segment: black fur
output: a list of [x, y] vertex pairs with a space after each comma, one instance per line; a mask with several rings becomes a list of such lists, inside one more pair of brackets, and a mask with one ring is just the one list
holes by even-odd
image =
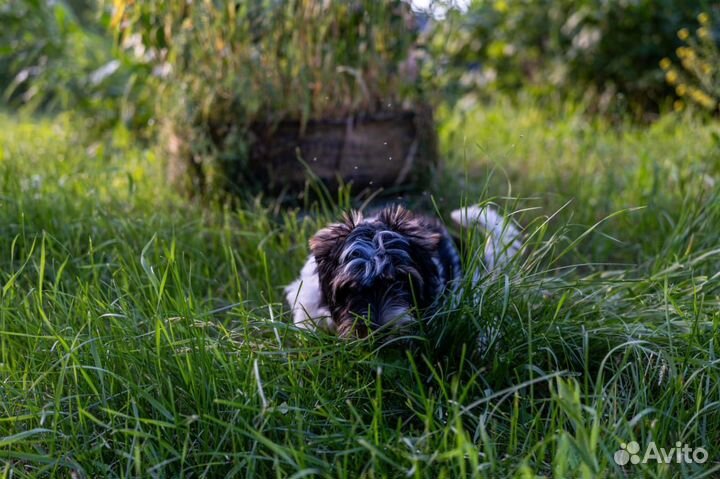
[[387, 326], [397, 318], [391, 317], [393, 313], [399, 313], [402, 324], [419, 319], [437, 304], [442, 295], [461, 275], [460, 259], [452, 239], [442, 224], [435, 219], [415, 214], [399, 206], [391, 206], [366, 219], [359, 213], [355, 212], [345, 216], [344, 220], [321, 230], [309, 242], [315, 258], [324, 305], [328, 307], [339, 334], [365, 336], [369, 330]]

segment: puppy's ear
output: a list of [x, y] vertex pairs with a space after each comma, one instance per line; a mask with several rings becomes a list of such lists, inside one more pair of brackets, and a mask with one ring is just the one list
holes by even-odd
[[345, 214], [342, 222], [332, 224], [318, 231], [309, 242], [310, 248], [313, 255], [318, 263], [323, 262], [332, 256], [334, 252], [338, 251], [338, 247], [343, 244], [347, 237], [355, 226], [362, 221], [362, 214], [354, 211], [349, 214]]
[[320, 263], [324, 261], [336, 251], [339, 245], [343, 243], [350, 231], [344, 223], [334, 223], [320, 230], [310, 239], [309, 243], [311, 251], [317, 262]]
[[399, 205], [397, 205], [384, 209], [379, 215], [379, 219], [384, 223], [392, 230], [402, 234], [410, 239], [417, 246], [430, 250], [437, 248], [442, 238], [435, 225], [428, 219], [422, 216], [416, 215]]

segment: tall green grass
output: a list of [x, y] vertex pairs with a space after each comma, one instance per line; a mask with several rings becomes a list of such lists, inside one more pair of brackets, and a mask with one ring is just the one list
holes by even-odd
[[[344, 204], [312, 205], [308, 212], [282, 210], [268, 199], [208, 207], [182, 201], [164, 183], [161, 161], [118, 134], [112, 143], [87, 146], [75, 140], [73, 123], [0, 118], [0, 469], [4, 477], [538, 477], [711, 477], [718, 474], [720, 453], [720, 364], [718, 360], [720, 203], [716, 184], [720, 162], [716, 126], [689, 117], [667, 116], [648, 129], [612, 128], [571, 110], [561, 116], [500, 104], [468, 114], [446, 116], [443, 129], [449, 167], [432, 196], [441, 214], [463, 202], [491, 199], [512, 211], [526, 228], [528, 250], [505, 275], [484, 278], [479, 288], [429, 319], [423, 336], [402, 342], [347, 341], [294, 329], [282, 301], [282, 286], [293, 279], [307, 255], [306, 240]], [[612, 454], [630, 440], [670, 448], [678, 441], [709, 450], [708, 464], [615, 465]], [[462, 235], [467, 263], [483, 238], [471, 232]], [[476, 347], [480, 330], [490, 338], [486, 351]]]

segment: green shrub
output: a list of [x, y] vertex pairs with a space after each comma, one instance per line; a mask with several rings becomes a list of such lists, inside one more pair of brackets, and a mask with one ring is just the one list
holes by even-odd
[[92, 133], [100, 133], [120, 123], [135, 130], [145, 129], [153, 115], [153, 94], [148, 79], [151, 75], [151, 66], [125, 51], [114, 47], [113, 40], [107, 33], [109, 17], [103, 13], [93, 1], [49, 2], [30, 0], [17, 0], [0, 6], [0, 74], [0, 90], [7, 107], [49, 112], [72, 110], [82, 113], [87, 118]]
[[449, 67], [446, 85], [461, 84], [460, 94], [472, 91], [516, 90], [527, 85], [539, 92], [558, 91], [565, 95], [589, 96], [601, 110], [623, 105], [640, 112], [656, 109], [673, 91], [665, 83], [657, 62], [680, 45], [676, 33], [680, 28], [689, 27], [707, 2], [700, 0], [640, 0], [634, 1], [610, 0], [606, 2], [563, 0], [528, 0], [521, 2], [475, 2], [466, 14], [452, 12], [448, 22], [438, 22], [431, 46], [437, 55], [447, 57]]

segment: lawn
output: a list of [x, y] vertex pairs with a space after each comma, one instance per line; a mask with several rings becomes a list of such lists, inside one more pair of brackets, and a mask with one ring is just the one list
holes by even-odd
[[[307, 255], [307, 239], [348, 203], [343, 199], [287, 209], [267, 198], [208, 205], [182, 199], [165, 183], [161, 159], [118, 131], [111, 141], [87, 145], [78, 134], [83, 125], [67, 117], [36, 119], [0, 116], [0, 471], [3, 477], [428, 477], [712, 477], [720, 473], [720, 141], [717, 124], [686, 114], [667, 114], [650, 126], [611, 123], [587, 116], [575, 105], [551, 113], [529, 101], [519, 107], [498, 99], [493, 105], [440, 113], [440, 136], [447, 165], [426, 193], [402, 200], [443, 215], [462, 204], [493, 200], [526, 228], [527, 251], [505, 275], [485, 279], [476, 293], [432, 317], [418, 338], [386, 343], [370, 340], [346, 341], [293, 328], [282, 300], [282, 287], [293, 279]], [[628, 441], [670, 449], [679, 442], [708, 450], [705, 464], [615, 464], [613, 454]], [[488, 351], [476, 349], [476, 335], [490, 326], [496, 333]], [[469, 231], [461, 234], [466, 259], [483, 239]]]

